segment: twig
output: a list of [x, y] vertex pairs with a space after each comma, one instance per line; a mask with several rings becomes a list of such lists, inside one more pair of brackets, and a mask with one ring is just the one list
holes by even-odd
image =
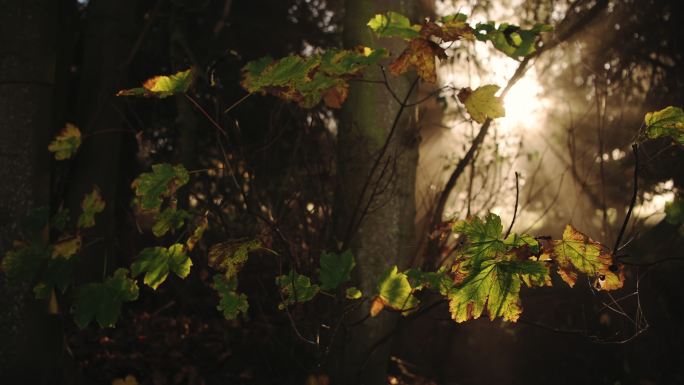
[[251, 93], [249, 93], [247, 94], [235, 102], [231, 105], [225, 110], [224, 109], [223, 113], [227, 113], [231, 111], [232, 109], [236, 107], [240, 104], [250, 96], [253, 94]]
[[504, 238], [507, 238], [509, 236], [515, 222], [518, 208], [519, 198], [519, 173], [515, 171], [515, 180], [516, 192], [514, 210], [512, 219], [510, 224], [505, 234]]
[[633, 192], [629, 208], [615, 242], [612, 255], [616, 254], [618, 250], [626, 229], [627, 225], [629, 221], [634, 207], [636, 203], [638, 192], [638, 171], [639, 165], [638, 150], [638, 146], [636, 143], [632, 145], [632, 149], [635, 157], [634, 173], [633, 180]]

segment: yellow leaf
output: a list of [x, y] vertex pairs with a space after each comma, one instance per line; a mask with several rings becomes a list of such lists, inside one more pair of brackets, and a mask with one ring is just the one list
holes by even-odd
[[464, 104], [467, 111], [470, 115], [472, 119], [479, 123], [482, 123], [489, 118], [493, 119], [505, 116], [505, 110], [503, 106], [503, 102], [500, 97], [494, 96], [499, 89], [497, 85], [484, 85], [473, 91], [469, 88], [462, 88], [458, 95], [459, 100]]
[[124, 378], [119, 378], [112, 380], [111, 384], [114, 385], [138, 385], [138, 383], [136, 377], [132, 375], [128, 375]]
[[76, 126], [68, 122], [65, 127], [48, 146], [48, 150], [54, 154], [56, 160], [62, 160], [71, 158], [76, 152], [80, 146], [81, 142], [81, 132]]
[[52, 252], [52, 258], [61, 257], [67, 259], [77, 253], [80, 249], [82, 241], [81, 236], [77, 234], [76, 236], [72, 236], [68, 235], [62, 237], [53, 245]]

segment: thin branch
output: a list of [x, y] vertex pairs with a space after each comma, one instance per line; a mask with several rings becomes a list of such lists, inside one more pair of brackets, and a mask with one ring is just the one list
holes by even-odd
[[617, 237], [613, 250], [613, 255], [615, 255], [619, 248], [634, 207], [636, 203], [638, 192], [638, 173], [639, 163], [638, 150], [638, 146], [636, 143], [632, 145], [632, 149], [635, 157], [634, 173], [633, 178], [633, 192], [629, 208]]
[[515, 171], [515, 182], [516, 190], [515, 203], [514, 208], [513, 217], [509, 226], [505, 234], [504, 238], [507, 238], [509, 236], [515, 222], [518, 209], [519, 197], [519, 173]]

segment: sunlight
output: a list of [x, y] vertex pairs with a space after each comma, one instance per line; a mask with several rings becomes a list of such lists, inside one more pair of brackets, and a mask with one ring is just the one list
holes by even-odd
[[543, 89], [537, 80], [536, 71], [530, 70], [510, 91], [504, 100], [506, 115], [501, 121], [501, 125], [506, 131], [519, 130], [525, 130], [527, 133], [530, 130], [536, 131], [538, 128], [547, 103], [543, 96]]

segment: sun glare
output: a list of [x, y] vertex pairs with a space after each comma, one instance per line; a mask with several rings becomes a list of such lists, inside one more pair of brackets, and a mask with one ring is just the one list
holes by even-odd
[[536, 79], [536, 72], [530, 71], [509, 91], [504, 100], [504, 104], [506, 115], [501, 121], [501, 126], [505, 126], [507, 131], [520, 130], [524, 130], [527, 132], [530, 130], [535, 130], [539, 127], [546, 105], [546, 101], [543, 96], [543, 89]]

